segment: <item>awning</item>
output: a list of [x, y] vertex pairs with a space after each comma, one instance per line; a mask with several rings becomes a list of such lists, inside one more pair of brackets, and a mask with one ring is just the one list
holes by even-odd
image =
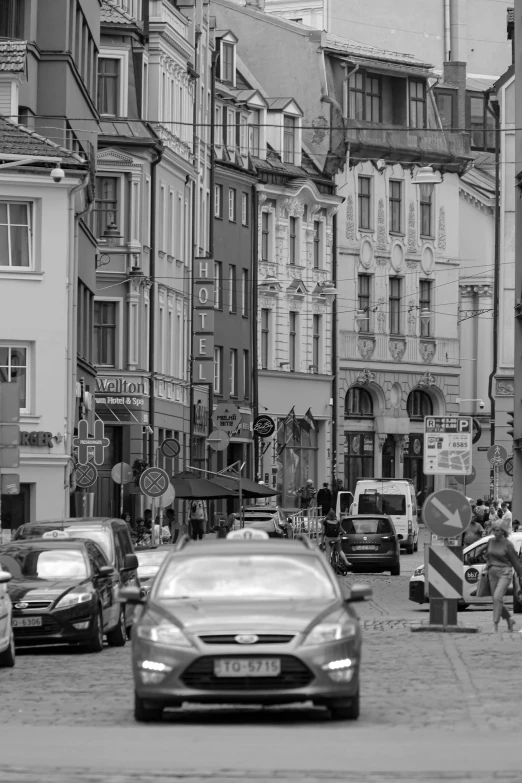
[[[270, 488], [263, 484], [257, 483], [247, 478], [241, 478], [241, 486], [242, 496], [248, 498], [260, 498], [272, 496], [279, 494], [277, 491]], [[213, 478], [213, 483], [219, 484], [224, 487], [235, 490], [236, 497], [238, 495], [239, 485], [237, 479], [234, 479], [229, 476], [220, 475]]]
[[171, 481], [177, 499], [212, 499], [235, 498], [239, 497], [237, 490], [202, 477], [191, 471], [184, 471], [174, 476]]

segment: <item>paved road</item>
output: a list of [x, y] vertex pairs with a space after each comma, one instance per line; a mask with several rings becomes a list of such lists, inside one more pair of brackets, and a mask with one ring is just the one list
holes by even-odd
[[522, 648], [522, 634], [493, 634], [490, 612], [466, 611], [459, 619], [480, 624], [481, 632], [473, 635], [411, 634], [411, 623], [426, 618], [427, 610], [407, 601], [409, 576], [422, 561], [422, 554], [402, 557], [402, 576], [365, 575], [356, 579], [371, 583], [375, 596], [359, 610], [365, 629], [361, 720], [356, 724], [330, 722], [326, 711], [305, 706], [292, 709], [187, 709], [167, 714], [161, 726], [135, 726], [132, 716], [132, 682], [130, 674], [130, 648], [104, 650], [101, 655], [87, 655], [68, 648], [20, 651], [16, 668], [0, 673], [0, 783], [68, 783], [72, 781], [112, 783], [177, 780], [192, 783], [248, 780], [311, 783], [330, 781], [377, 783], [384, 781], [519, 780], [519, 748], [520, 702], [518, 682]]

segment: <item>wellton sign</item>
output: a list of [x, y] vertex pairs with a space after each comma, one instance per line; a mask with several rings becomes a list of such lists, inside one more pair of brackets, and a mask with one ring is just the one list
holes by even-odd
[[102, 377], [98, 376], [96, 379], [96, 394], [133, 395], [149, 396], [149, 381], [147, 378], [131, 379], [120, 377]]

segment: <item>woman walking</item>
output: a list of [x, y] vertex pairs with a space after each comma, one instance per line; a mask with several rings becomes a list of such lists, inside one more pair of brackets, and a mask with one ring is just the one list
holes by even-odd
[[507, 525], [499, 519], [493, 526], [493, 537], [488, 543], [486, 571], [493, 600], [493, 618], [494, 630], [498, 632], [498, 624], [501, 617], [506, 619], [509, 632], [513, 631], [515, 623], [504, 603], [504, 596], [512, 580], [512, 572], [514, 568], [518, 578], [522, 577], [522, 564], [519, 559], [512, 543], [508, 538]]

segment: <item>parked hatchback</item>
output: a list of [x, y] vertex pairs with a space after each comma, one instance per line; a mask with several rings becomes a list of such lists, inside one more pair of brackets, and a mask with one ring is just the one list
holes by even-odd
[[[118, 586], [123, 587], [134, 585], [139, 587], [138, 568], [138, 561], [135, 553], [128, 526], [123, 520], [112, 518], [71, 518], [63, 520], [50, 520], [25, 524], [19, 527], [13, 536], [13, 540], [24, 540], [43, 537], [53, 539], [58, 539], [64, 535], [76, 538], [92, 540], [98, 544], [107, 557], [110, 565], [114, 567], [116, 571]], [[129, 607], [120, 607], [120, 612], [125, 613], [122, 622], [129, 636], [133, 620], [133, 610]]]
[[341, 534], [342, 548], [355, 570], [374, 571], [390, 571], [392, 575], [396, 576], [400, 575], [400, 544], [391, 518], [386, 515], [351, 515], [341, 520]]

